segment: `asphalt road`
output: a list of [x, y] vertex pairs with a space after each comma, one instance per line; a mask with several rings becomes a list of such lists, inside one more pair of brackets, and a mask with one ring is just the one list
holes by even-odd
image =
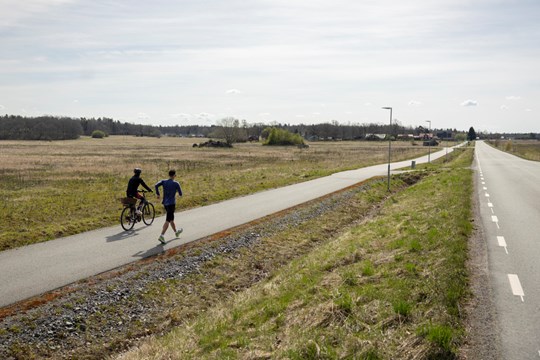
[[[191, 242], [323, 196], [376, 176], [387, 175], [388, 164], [383, 164], [355, 170], [337, 173], [330, 176], [281, 188], [265, 191], [207, 206], [175, 213], [176, 226], [183, 227], [184, 231], [179, 238], [175, 238], [170, 229], [166, 236], [167, 244], [162, 245], [157, 241], [165, 217], [156, 218], [152, 226], [137, 223], [133, 231], [125, 232], [119, 225], [7, 251], [0, 252], [0, 308], [56, 289], [77, 281], [102, 273], [180, 245]], [[453, 149], [449, 148], [431, 154], [431, 161], [441, 157]], [[411, 160], [392, 164], [391, 169], [397, 169], [410, 166]], [[415, 159], [417, 164], [428, 162], [428, 156]]]
[[489, 268], [501, 338], [493, 341], [500, 341], [504, 359], [540, 359], [540, 162], [528, 161], [495, 149], [483, 142], [476, 142], [475, 163], [478, 179], [477, 193], [488, 252]]

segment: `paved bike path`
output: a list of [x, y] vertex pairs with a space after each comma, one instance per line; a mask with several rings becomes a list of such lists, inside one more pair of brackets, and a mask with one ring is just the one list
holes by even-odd
[[[0, 252], [0, 307], [6, 306], [118, 267], [162, 252], [171, 248], [203, 238], [329, 194], [373, 177], [387, 175], [388, 163], [354, 170], [342, 172], [318, 179], [258, 193], [176, 213], [175, 220], [177, 226], [183, 227], [184, 231], [179, 238], [175, 238], [170, 228], [166, 235], [167, 244], [163, 245], [157, 241], [165, 216], [157, 217], [151, 227], [140, 223], [136, 224], [132, 231], [124, 232], [120, 225], [96, 230], [11, 250]], [[449, 148], [431, 154], [431, 161], [443, 156], [453, 149]], [[407, 167], [411, 164], [410, 160], [390, 164], [392, 169]], [[428, 156], [415, 159], [417, 164], [428, 162]]]

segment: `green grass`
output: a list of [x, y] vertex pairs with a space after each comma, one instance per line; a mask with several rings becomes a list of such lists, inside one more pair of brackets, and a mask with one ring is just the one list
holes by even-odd
[[[471, 214], [472, 174], [470, 169], [472, 150], [463, 151], [453, 162], [432, 170], [425, 179], [388, 199], [377, 217], [354, 226], [273, 272], [268, 280], [239, 293], [191, 319], [164, 336], [148, 340], [140, 347], [125, 355], [124, 359], [155, 358], [217, 359], [271, 358], [276, 359], [342, 359], [455, 358], [464, 332], [458, 304], [467, 296], [467, 274], [465, 265], [468, 238], [472, 231]], [[306, 241], [306, 229], [302, 228], [284, 235]], [[324, 228], [329, 220], [319, 219], [319, 226]]]
[[[178, 203], [179, 210], [205, 205], [263, 190], [305, 181], [337, 172], [384, 162], [387, 155], [384, 144], [354, 142], [318, 143], [312, 144], [308, 150], [286, 147], [270, 147], [259, 144], [238, 144], [232, 149], [200, 149], [190, 146], [201, 139], [115, 137], [111, 136], [104, 139], [83, 138], [79, 140], [51, 142], [31, 141], [0, 141], [0, 196], [3, 200], [0, 209], [0, 251], [112, 225], [118, 225], [121, 208], [119, 198], [125, 196], [126, 185], [134, 167], [141, 167], [143, 171], [142, 178], [151, 186], [160, 179], [166, 178], [168, 169], [175, 167], [185, 195]], [[410, 146], [404, 142], [394, 145], [393, 156], [396, 160], [409, 158], [423, 154], [425, 149]], [[162, 207], [155, 203], [158, 215], [162, 213]], [[156, 202], [154, 195], [149, 195], [149, 200]]]

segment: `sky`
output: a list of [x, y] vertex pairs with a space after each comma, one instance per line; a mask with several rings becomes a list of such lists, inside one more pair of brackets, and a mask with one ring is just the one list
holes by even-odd
[[240, 0], [110, 0], [0, 0], [0, 113], [27, 116], [49, 115], [79, 117], [107, 117], [124, 122], [158, 125], [211, 125], [228, 116], [254, 123], [311, 124], [336, 121], [342, 124], [389, 123], [391, 113], [381, 107], [392, 107], [392, 120], [406, 126], [429, 126], [433, 128], [501, 132], [540, 132], [540, 1], [536, 0]]

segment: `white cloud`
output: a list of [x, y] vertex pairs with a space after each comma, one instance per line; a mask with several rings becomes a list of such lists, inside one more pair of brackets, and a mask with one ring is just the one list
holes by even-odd
[[264, 113], [259, 113], [258, 115], [263, 117], [268, 116], [270, 116], [270, 113], [266, 112]]
[[233, 94], [235, 95], [243, 93], [240, 90], [236, 89], [230, 89], [225, 92], [228, 94]]
[[149, 119], [149, 117], [146, 113], [140, 112], [137, 114], [137, 118], [141, 120], [145, 120]]
[[412, 101], [409, 101], [408, 105], [411, 106], [418, 106], [422, 105], [422, 103], [418, 101], [414, 100], [410, 100]]
[[524, 110], [527, 112], [532, 112], [532, 109], [528, 108]]
[[466, 107], [474, 107], [478, 106], [478, 102], [475, 100], [470, 100], [470, 99], [461, 103], [460, 105]]
[[502, 110], [508, 110], [509, 108], [509, 107], [505, 105], [501, 105], [500, 108]]
[[522, 98], [519, 96], [507, 96], [506, 99], [507, 100], [513, 101], [515, 100], [519, 100]]
[[6, 107], [0, 104], [0, 110], [6, 109], [4, 108]]
[[172, 114], [168, 115], [172, 118], [177, 119], [187, 119], [191, 117], [191, 115], [190, 114], [182, 113], [174, 113], [176, 114]]

